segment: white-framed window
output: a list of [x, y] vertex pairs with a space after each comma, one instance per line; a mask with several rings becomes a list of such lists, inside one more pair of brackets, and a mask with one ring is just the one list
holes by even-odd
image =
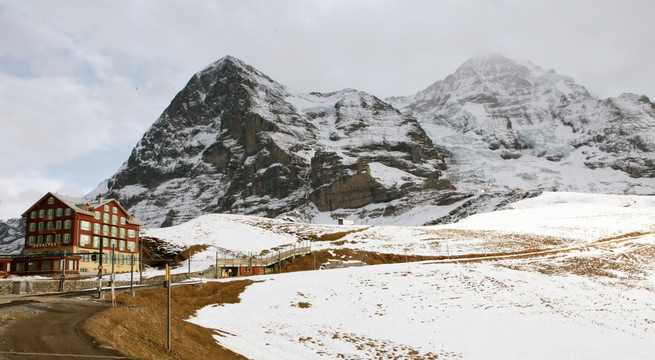
[[121, 225], [125, 225], [126, 223], [126, 218], [121, 216], [120, 219], [120, 223]]
[[103, 225], [103, 229], [102, 233], [104, 236], [108, 236], [109, 234], [109, 226], [107, 225]]
[[119, 251], [125, 251], [126, 244], [125, 240], [120, 240], [119, 243]]
[[102, 216], [102, 215], [99, 211], [95, 211], [94, 214], [95, 219], [97, 220], [101, 220]]
[[101, 238], [97, 236], [93, 236], [93, 246], [94, 248], [98, 248], [100, 243]]
[[109, 205], [104, 205], [103, 209], [104, 209], [105, 212], [109, 212], [110, 210]]
[[48, 208], [47, 213], [48, 218], [53, 218], [55, 213], [55, 210], [53, 209], [49, 209]]
[[39, 222], [39, 226], [38, 224], [39, 230], [44, 230], [44, 226], [45, 226], [44, 222]]
[[136, 242], [128, 241], [127, 242], [127, 247], [128, 251], [133, 252], [137, 251], [136, 250]]
[[110, 239], [106, 238], [101, 239], [103, 240], [103, 247], [108, 247], [109, 245], [109, 240]]
[[58, 217], [64, 216], [63, 215], [63, 209], [61, 208], [57, 208], [56, 211], [55, 215]]
[[113, 225], [117, 225], [118, 223], [118, 216], [116, 215], [112, 215], [112, 223]]
[[55, 237], [55, 243], [61, 243], [61, 234], [56, 234]]
[[37, 211], [31, 211], [30, 216], [31, 219], [33, 219], [37, 218], [38, 214], [37, 215]]
[[87, 221], [80, 221], [80, 228], [81, 230], [85, 230], [90, 231], [91, 229], [91, 223]]
[[50, 222], [47, 222], [46, 227], [47, 225], [47, 230], [52, 230], [54, 228], [54, 224], [51, 220]]
[[59, 219], [59, 221], [56, 221], [56, 229], [58, 229], [58, 230], [62, 228], [62, 223]]
[[136, 230], [128, 229], [127, 234], [128, 238], [135, 238], [136, 236]]
[[43, 210], [39, 210], [39, 218], [44, 218], [46, 213], [45, 209], [41, 209]]
[[65, 220], [64, 223], [64, 229], [71, 229], [72, 227], [72, 221], [70, 220]]
[[80, 237], [79, 242], [80, 246], [86, 246], [90, 245], [91, 241], [91, 237], [89, 235], [85, 235], [81, 234]]
[[45, 241], [47, 243], [52, 243], [53, 241], [53, 236], [51, 235], [47, 235]]
[[112, 213], [116, 214], [118, 213], [118, 209], [117, 207], [113, 207], [112, 209]]
[[37, 223], [35, 222], [33, 222], [29, 224], [29, 231], [32, 232], [36, 231], [37, 225]]
[[55, 199], [54, 197], [50, 197], [49, 199], [48, 197], [47, 203], [51, 205], [55, 203]]
[[124, 228], [120, 228], [119, 231], [119, 236], [121, 239], [125, 239], [126, 235], [126, 230]]
[[43, 243], [43, 237], [44, 236], [40, 235], [38, 237], [38, 243], [41, 244]]
[[105, 223], [109, 223], [110, 221], [110, 217], [109, 213], [104, 213], [103, 216], [103, 222]]
[[67, 244], [71, 242], [71, 234], [68, 233], [63, 235], [63, 243]]
[[111, 226], [111, 236], [113, 237], [117, 237], [118, 235], [118, 231], [117, 227], [113, 226], [112, 228]]
[[65, 216], [70, 216], [72, 213], [72, 209], [70, 208], [66, 208], [64, 211]]
[[34, 244], [36, 240], [36, 237], [34, 236], [29, 236], [28, 239], [28, 243], [30, 244]]
[[101, 229], [100, 227], [101, 225], [97, 223], [94, 223], [93, 226], [93, 234], [100, 234], [100, 229]]

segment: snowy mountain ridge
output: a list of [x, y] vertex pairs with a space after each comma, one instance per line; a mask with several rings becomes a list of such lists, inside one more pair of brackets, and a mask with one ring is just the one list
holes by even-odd
[[117, 199], [149, 227], [169, 226], [182, 223], [204, 214], [225, 213], [291, 218], [301, 221], [331, 223], [337, 218], [350, 218], [361, 224], [421, 225], [453, 222], [477, 212], [497, 210], [512, 202], [549, 190], [623, 194], [653, 194], [655, 171], [655, 106], [646, 96], [624, 94], [616, 98], [598, 99], [570, 78], [527, 62], [518, 62], [496, 55], [469, 59], [452, 74], [411, 96], [383, 99], [351, 88], [328, 93], [292, 93], [288, 88], [242, 61], [228, 55], [194, 74], [141, 139], [120, 169], [86, 196], [93, 198], [99, 194]]
[[655, 106], [647, 97], [630, 94], [603, 100], [594, 97], [582, 86], [577, 84], [570, 78], [528, 63], [521, 63], [496, 55], [487, 57], [475, 57], [466, 62], [453, 74], [414, 95], [387, 99], [393, 105], [416, 118], [434, 142], [443, 146], [452, 152], [455, 165], [447, 176], [460, 189], [543, 188], [576, 191], [619, 193], [652, 193], [655, 138]]
[[439, 192], [432, 199], [467, 197], [455, 193], [449, 181], [440, 179], [448, 152], [432, 143], [416, 120], [372, 95], [351, 88], [327, 94], [314, 93], [292, 94], [283, 86], [238, 59], [225, 57], [194, 75], [139, 142], [128, 160], [117, 173], [92, 192], [89, 197], [99, 194], [117, 198], [149, 226], [166, 226], [179, 223], [206, 213], [241, 213], [272, 217], [286, 215], [310, 221], [318, 213], [360, 208], [370, 204], [382, 204], [383, 210], [389, 201], [411, 197], [417, 191]]
[[[457, 207], [492, 210], [505, 203], [514, 189], [537, 190], [531, 197], [545, 189], [613, 193], [651, 193], [654, 170], [655, 106], [644, 96], [625, 94], [617, 98], [599, 100], [570, 78], [527, 62], [521, 63], [496, 55], [469, 59], [451, 75], [412, 96], [382, 99], [351, 88], [329, 93], [295, 93], [233, 56], [223, 58], [196, 73], [137, 145], [129, 159], [118, 172], [90, 194], [117, 197], [150, 226], [169, 226], [209, 213], [238, 213], [271, 217], [290, 216], [303, 221], [333, 221], [337, 217], [351, 217], [362, 223], [400, 222], [415, 225], [453, 221], [470, 212]], [[480, 197], [481, 190], [492, 191], [497, 195]]]

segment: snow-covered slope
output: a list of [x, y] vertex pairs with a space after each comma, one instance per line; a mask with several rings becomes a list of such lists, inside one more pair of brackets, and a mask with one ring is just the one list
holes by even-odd
[[453, 74], [412, 96], [386, 99], [397, 107], [417, 118], [433, 141], [447, 148], [453, 155], [447, 176], [459, 190], [486, 188], [491, 189], [532, 189], [539, 188], [575, 191], [621, 193], [652, 193], [655, 159], [655, 106], [647, 97], [628, 94], [615, 98], [601, 100], [590, 95], [586, 89], [569, 78], [527, 62], [521, 63], [499, 56], [472, 57]]
[[[472, 216], [456, 224], [425, 227], [333, 227], [328, 230], [319, 225], [285, 223], [277, 220], [216, 216], [217, 221], [241, 222], [275, 233], [286, 227], [288, 234], [311, 230], [330, 232], [335, 228], [358, 230], [333, 243], [313, 243], [318, 248], [350, 248], [371, 251], [461, 255], [457, 263], [450, 260], [292, 273], [257, 277], [240, 297], [240, 303], [207, 306], [188, 321], [218, 330], [217, 342], [252, 359], [406, 358], [411, 359], [650, 359], [655, 348], [655, 217], [655, 197], [566, 193], [546, 193], [541, 196], [516, 202], [504, 210]], [[203, 235], [197, 238], [221, 246], [229, 235], [238, 236], [243, 229], [230, 224], [223, 236]], [[486, 253], [512, 252], [516, 255], [469, 262], [470, 256]], [[551, 248], [549, 253], [520, 253]], [[160, 236], [175, 230], [157, 229]], [[198, 261], [206, 255], [196, 254]], [[279, 238], [280, 243], [290, 240]]]
[[527, 247], [531, 249], [548, 249], [566, 246], [586, 246], [598, 241], [631, 233], [655, 233], [655, 196], [615, 195], [551, 192], [536, 197], [515, 202], [498, 211], [477, 214], [453, 224], [430, 226], [402, 226], [328, 225], [301, 223], [283, 220], [239, 215], [216, 214], [203, 216], [183, 224], [167, 228], [145, 229], [142, 234], [162, 239], [182, 249], [197, 244], [212, 246], [208, 251], [212, 259], [215, 250], [258, 254], [275, 247], [293, 245], [324, 234], [343, 233], [337, 240], [313, 242], [313, 250], [332, 249], [343, 249], [394, 254], [408, 254], [431, 256], [444, 256], [489, 253], [518, 252]]

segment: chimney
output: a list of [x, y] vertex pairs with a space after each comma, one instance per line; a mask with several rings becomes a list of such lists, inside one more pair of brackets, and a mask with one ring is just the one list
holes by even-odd
[[103, 199], [103, 195], [101, 194], [99, 194], [98, 197], [98, 202], [101, 203], [102, 203]]
[[85, 211], [89, 211], [90, 204], [88, 203], [84, 203], [84, 209]]

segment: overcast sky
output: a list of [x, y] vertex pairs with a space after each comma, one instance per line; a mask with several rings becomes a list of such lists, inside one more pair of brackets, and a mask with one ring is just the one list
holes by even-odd
[[559, 0], [527, 1], [523, 0], [339, 1], [284, 0], [257, 1], [161, 0], [59, 1], [1, 0], [0, 13], [0, 220], [17, 217], [49, 190], [81, 197], [114, 173], [127, 158], [136, 143], [195, 72], [227, 54], [240, 58], [295, 91], [333, 91], [351, 87], [382, 97], [413, 94], [454, 72], [463, 62], [474, 55], [501, 54], [516, 60], [529, 60], [539, 66], [574, 78], [594, 95], [605, 98], [631, 92], [655, 97], [655, 26], [651, 17], [655, 14], [655, 0]]

